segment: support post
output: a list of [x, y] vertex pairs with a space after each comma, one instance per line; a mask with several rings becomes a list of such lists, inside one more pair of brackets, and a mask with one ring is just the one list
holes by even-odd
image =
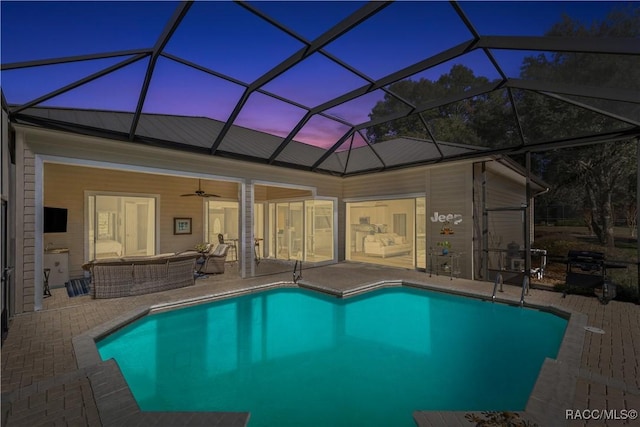
[[488, 259], [489, 255], [488, 246], [489, 242], [488, 235], [488, 225], [487, 196], [487, 180], [486, 161], [482, 161], [482, 193], [481, 197], [482, 215], [482, 273], [484, 280], [489, 280], [488, 267]]
[[640, 231], [640, 209], [638, 209], [640, 206], [640, 137], [636, 137], [637, 154], [636, 157], [636, 173], [637, 177], [636, 200], [636, 229], [637, 251], [636, 263], [637, 273], [637, 280], [638, 296], [637, 303], [640, 304]]
[[526, 172], [526, 206], [524, 210], [524, 234], [525, 256], [525, 276], [529, 276], [531, 271], [531, 231], [532, 211], [531, 213], [532, 205], [531, 176], [531, 152], [527, 151], [525, 154]]

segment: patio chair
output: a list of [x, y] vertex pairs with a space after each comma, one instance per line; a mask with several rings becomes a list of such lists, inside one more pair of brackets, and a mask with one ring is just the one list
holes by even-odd
[[218, 234], [218, 240], [219, 244], [225, 244], [229, 247], [230, 255], [232, 255], [230, 262], [231, 261], [235, 262], [238, 260], [237, 247], [237, 239], [232, 239], [225, 241], [223, 234]]
[[206, 256], [202, 267], [199, 273], [210, 274], [217, 274], [224, 273], [225, 269], [225, 262], [227, 254], [229, 247], [227, 244], [218, 244], [215, 248], [210, 251]]

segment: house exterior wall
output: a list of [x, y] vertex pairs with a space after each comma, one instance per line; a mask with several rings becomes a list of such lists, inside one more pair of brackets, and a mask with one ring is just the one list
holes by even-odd
[[[67, 233], [52, 233], [44, 234], [43, 246], [72, 248], [69, 254], [69, 274], [71, 278], [83, 276], [81, 266], [88, 260], [85, 252], [86, 192], [110, 193], [128, 195], [158, 195], [158, 244], [157, 253], [177, 252], [192, 249], [204, 240], [204, 199], [197, 197], [183, 197], [179, 195], [195, 191], [197, 184], [195, 179], [189, 178], [86, 167], [53, 163], [44, 163], [44, 196], [43, 205], [68, 209]], [[204, 181], [203, 188], [229, 199], [237, 200], [238, 184], [234, 182]], [[173, 235], [173, 219], [177, 218], [192, 217], [192, 233], [185, 235]]]
[[[397, 195], [426, 195], [427, 231], [427, 249], [432, 248], [433, 252], [438, 252], [437, 242], [447, 240], [452, 244], [452, 251], [461, 254], [461, 276], [472, 278], [472, 256], [474, 243], [472, 238], [473, 222], [473, 183], [472, 162], [466, 161], [433, 166], [424, 166], [374, 174], [344, 178], [343, 193], [345, 199], [372, 198]], [[437, 217], [444, 214], [460, 215], [456, 219], [457, 224], [453, 225], [454, 234], [443, 237], [440, 233], [443, 225]], [[436, 214], [436, 221], [431, 219]]]
[[[509, 260], [506, 255], [508, 245], [516, 243], [519, 247], [524, 247], [525, 217], [523, 207], [527, 206], [526, 181], [523, 175], [514, 176], [514, 172], [505, 166], [493, 161], [487, 161], [485, 165], [485, 173], [483, 174], [482, 163], [475, 163], [474, 168], [474, 198], [477, 202], [475, 212], [476, 216], [481, 217], [483, 209], [487, 210], [486, 224], [487, 232], [488, 265], [489, 270], [497, 270], [501, 268], [510, 269]], [[483, 222], [479, 221], [473, 236], [481, 243], [476, 247], [482, 248]], [[476, 251], [475, 255], [476, 265], [476, 276], [481, 277], [482, 261], [484, 254]], [[531, 200], [529, 208], [531, 229], [533, 233], [533, 204]], [[493, 277], [489, 273], [489, 278]]]
[[[520, 245], [524, 245], [524, 236], [523, 211], [495, 211], [489, 213], [489, 223], [490, 245], [493, 248], [505, 249], [508, 244], [512, 242], [516, 242]], [[511, 180], [504, 176], [493, 171], [487, 171], [487, 198], [486, 203], [488, 209], [505, 208], [519, 208], [527, 204], [526, 197], [525, 188], [520, 184]]]
[[[448, 241], [451, 245], [451, 251], [460, 255], [461, 277], [473, 278], [473, 252], [475, 243], [472, 238], [474, 221], [473, 212], [473, 198], [472, 194], [473, 184], [472, 163], [467, 163], [435, 168], [429, 171], [426, 178], [428, 185], [426, 203], [427, 225], [427, 249], [437, 254], [442, 252], [442, 248], [438, 246], [438, 242]], [[450, 228], [454, 234], [441, 234], [443, 228]]]
[[[337, 209], [338, 261], [345, 257], [345, 199], [416, 197], [426, 196], [427, 248], [437, 248], [437, 242], [445, 238], [452, 243], [452, 251], [462, 253], [461, 277], [474, 278], [472, 253], [479, 244], [474, 238], [474, 219], [477, 228], [479, 218], [474, 218], [474, 168], [471, 160], [343, 178], [271, 166], [102, 139], [27, 127], [17, 125], [19, 146], [18, 167], [22, 172], [15, 187], [18, 191], [16, 215], [23, 220], [16, 226], [21, 266], [17, 270], [19, 311], [39, 310], [37, 291], [41, 285], [41, 256], [35, 256], [51, 241], [53, 246], [84, 247], [85, 191], [105, 191], [156, 194], [160, 195], [160, 252], [170, 252], [192, 248], [203, 239], [202, 216], [192, 213], [205, 211], [199, 198], [180, 198], [179, 194], [193, 191], [194, 176], [216, 181], [217, 189], [205, 188], [226, 198], [241, 201], [241, 219], [246, 233], [241, 236], [248, 251], [252, 250], [251, 237], [253, 201], [265, 199], [284, 199], [309, 194], [306, 186], [318, 196], [338, 199]], [[46, 235], [43, 240], [36, 213], [44, 205], [69, 208], [68, 236]], [[493, 203], [511, 203], [524, 197], [524, 186], [519, 183], [509, 183], [509, 177], [497, 174], [492, 179], [497, 183], [503, 181], [504, 190], [493, 190], [488, 198]], [[173, 236], [173, 217], [193, 217], [193, 234], [186, 236]], [[84, 250], [71, 255], [71, 277], [82, 275], [80, 267], [85, 260]], [[252, 263], [248, 262], [241, 265], [243, 275], [252, 273]], [[39, 181], [44, 183], [44, 200], [36, 200], [42, 189], [36, 189]], [[444, 225], [450, 226], [455, 234], [445, 235], [439, 234]], [[293, 185], [296, 191], [288, 192], [285, 187]], [[451, 219], [450, 224], [443, 224], [443, 219]], [[77, 164], [69, 166], [61, 163]]]
[[43, 278], [41, 273], [36, 278], [36, 271], [41, 272], [41, 264], [36, 262], [36, 235], [43, 230], [37, 226], [35, 216], [36, 198], [35, 155], [25, 141], [25, 134], [21, 132], [16, 132], [16, 169], [18, 171], [16, 179], [15, 218], [22, 218], [16, 222], [16, 242], [15, 246], [16, 254], [15, 283], [16, 287], [15, 300], [16, 313], [38, 310], [42, 308], [42, 293], [37, 294], [35, 284], [38, 279], [41, 283]]
[[341, 192], [341, 179], [337, 177], [242, 161], [178, 151], [173, 149], [164, 149], [145, 145], [45, 130], [28, 127], [29, 133], [27, 143], [34, 152], [40, 155], [74, 159], [80, 159], [119, 165], [139, 170], [147, 168], [152, 172], [163, 171], [184, 175], [185, 170], [193, 174], [205, 174], [211, 179], [218, 177], [247, 182], [253, 180], [276, 187], [279, 183], [285, 185], [294, 183], [300, 186], [309, 186], [317, 189], [317, 196], [334, 196]]
[[[254, 196], [252, 191], [244, 191], [243, 186], [252, 186], [254, 181], [274, 187], [291, 185], [314, 188], [317, 196], [339, 197], [341, 190], [341, 178], [210, 156], [205, 156], [148, 146], [41, 129], [28, 126], [13, 125], [16, 130], [17, 148], [16, 168], [19, 172], [16, 184], [16, 217], [25, 219], [16, 223], [16, 296], [15, 301], [16, 313], [41, 310], [43, 281], [41, 253], [51, 240], [56, 247], [76, 247], [79, 237], [84, 235], [84, 190], [93, 191], [138, 192], [160, 194], [160, 204], [166, 198], [170, 210], [161, 209], [160, 228], [162, 232], [159, 251], [171, 252], [191, 248], [203, 239], [201, 218], [204, 211], [201, 201], [194, 211], [185, 198], [175, 199], [176, 195], [193, 191], [194, 179], [181, 178], [173, 175], [201, 176], [205, 179], [229, 181], [221, 189], [209, 190], [239, 201], [244, 193], [245, 201], [247, 207]], [[59, 175], [62, 182], [77, 193], [70, 200], [70, 191], [63, 191], [52, 199], [42, 200], [42, 187], [37, 192], [35, 186], [46, 182], [45, 173], [56, 171], [48, 168], [58, 163], [91, 165], [94, 173], [92, 178]], [[58, 234], [42, 235], [42, 216], [37, 214], [45, 204], [57, 207], [69, 207], [68, 238]], [[193, 217], [193, 234], [186, 236], [173, 236], [173, 217]], [[80, 267], [84, 261], [84, 250], [74, 250], [70, 255], [70, 277], [82, 275]], [[126, 172], [140, 172], [147, 177], [142, 188]], [[277, 197], [297, 197], [301, 192], [275, 189]], [[245, 263], [241, 274], [251, 274], [252, 263]], [[78, 183], [90, 183], [92, 188], [78, 188]], [[106, 172], [95, 167], [117, 169]], [[176, 241], [176, 237], [188, 237], [183, 241]], [[249, 232], [245, 231], [244, 240], [250, 238]], [[104, 176], [97, 178], [96, 170]]]
[[345, 178], [343, 184], [343, 197], [346, 199], [368, 197], [391, 196], [401, 194], [425, 193], [427, 183], [425, 179], [427, 168], [423, 167], [417, 168], [406, 169], [349, 177]]

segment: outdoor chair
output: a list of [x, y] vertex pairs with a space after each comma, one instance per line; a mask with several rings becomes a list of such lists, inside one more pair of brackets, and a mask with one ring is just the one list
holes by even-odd
[[217, 274], [224, 273], [225, 269], [225, 262], [227, 254], [229, 247], [227, 244], [219, 244], [209, 252], [205, 257], [201, 270], [198, 272], [206, 274]]
[[237, 249], [237, 239], [232, 239], [225, 241], [223, 234], [219, 234], [217, 235], [219, 244], [226, 244], [229, 248], [230, 254], [233, 255], [230, 261], [236, 261], [238, 260]]

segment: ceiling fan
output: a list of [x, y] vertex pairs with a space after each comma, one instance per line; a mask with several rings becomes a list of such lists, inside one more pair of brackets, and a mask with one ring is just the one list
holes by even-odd
[[209, 197], [220, 197], [219, 195], [207, 193], [201, 189], [201, 181], [199, 178], [198, 183], [198, 190], [192, 193], [182, 194], [181, 197], [192, 196], [197, 196], [206, 198]]

